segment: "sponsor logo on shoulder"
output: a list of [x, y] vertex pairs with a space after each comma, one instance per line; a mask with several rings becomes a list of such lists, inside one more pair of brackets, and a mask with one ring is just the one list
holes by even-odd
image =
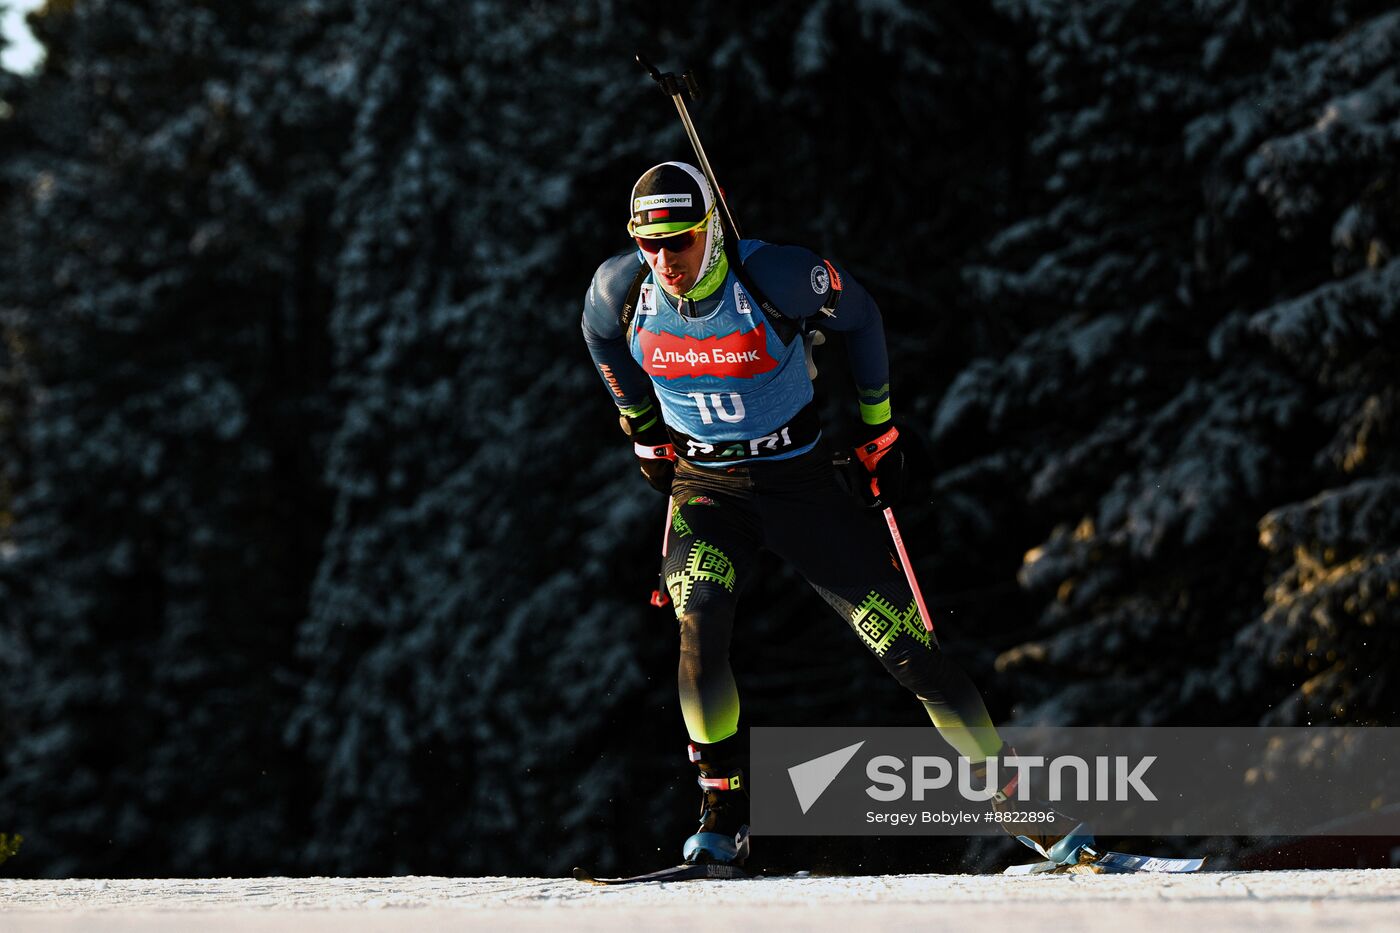
[[739, 283], [736, 282], [734, 286], [734, 295], [738, 313], [746, 315], [751, 315], [752, 310], [750, 301], [747, 295]]
[[814, 267], [811, 271], [810, 278], [811, 286], [814, 292], [819, 295], [825, 294], [830, 289], [830, 277], [824, 265]]
[[655, 195], [645, 196], [634, 199], [634, 213], [656, 208], [673, 207], [692, 207], [692, 196], [688, 194], [659, 194]]
[[639, 294], [637, 315], [656, 315], [657, 309], [655, 298], [655, 285], [652, 283], [646, 283], [641, 286]]

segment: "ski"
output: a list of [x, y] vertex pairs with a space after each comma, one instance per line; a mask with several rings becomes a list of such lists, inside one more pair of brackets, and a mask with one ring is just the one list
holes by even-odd
[[1107, 852], [1098, 858], [1075, 867], [1098, 873], [1188, 873], [1200, 870], [1206, 860], [1202, 857], [1188, 858], [1162, 858], [1113, 852]]
[[751, 878], [750, 874], [738, 866], [718, 863], [687, 863], [644, 874], [614, 878], [596, 878], [583, 868], [577, 867], [573, 869], [573, 876], [576, 880], [596, 885], [613, 885], [675, 881], [718, 879], [742, 879]]
[[1076, 865], [1068, 866], [1051, 861], [1047, 861], [1011, 866], [1004, 870], [1003, 875], [1026, 876], [1042, 874], [1116, 874], [1139, 873], [1189, 873], [1198, 871], [1203, 867], [1205, 859], [1201, 857], [1187, 858], [1162, 858], [1114, 852], [1107, 852], [1101, 856], [1089, 858]]

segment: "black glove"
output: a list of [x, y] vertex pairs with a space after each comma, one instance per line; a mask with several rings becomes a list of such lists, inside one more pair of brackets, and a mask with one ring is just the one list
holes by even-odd
[[906, 459], [899, 432], [892, 422], [887, 421], [879, 425], [867, 425], [869, 439], [855, 448], [856, 457], [866, 471], [865, 482], [858, 484], [858, 491], [866, 505], [875, 508], [891, 507], [899, 501], [905, 489], [906, 481]]
[[669, 496], [674, 475], [676, 457], [673, 445], [663, 423], [650, 406], [639, 416], [622, 415], [619, 420], [623, 430], [634, 442], [634, 450], [643, 476], [654, 489]]

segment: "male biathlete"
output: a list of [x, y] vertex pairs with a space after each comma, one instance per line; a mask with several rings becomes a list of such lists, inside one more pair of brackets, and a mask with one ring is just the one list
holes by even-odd
[[[759, 549], [767, 548], [792, 564], [839, 614], [894, 677], [922, 703], [941, 736], [975, 764], [1007, 752], [976, 688], [930, 636], [884, 530], [839, 484], [828, 452], [823, 450], [802, 334], [814, 325], [845, 335], [865, 436], [857, 452], [878, 487], [871, 504], [889, 505], [903, 486], [904, 454], [891, 415], [887, 353], [881, 316], [869, 293], [841, 267], [801, 247], [772, 245], [756, 239], [727, 244], [705, 175], [689, 164], [667, 161], [644, 172], [631, 191], [629, 231], [638, 247], [601, 264], [585, 298], [582, 328], [589, 351], [618, 409], [647, 482], [671, 498], [670, 542], [662, 570], [680, 625], [679, 695], [703, 797], [699, 829], [682, 846], [685, 861], [741, 864], [748, 855], [747, 745], [739, 734], [740, 702], [728, 655], [738, 596], [756, 568]], [[1007, 828], [1053, 860], [1072, 863], [1092, 836], [1044, 823]], [[995, 806], [1015, 807], [1010, 785]], [[765, 298], [781, 315], [769, 316], [760, 306]]]

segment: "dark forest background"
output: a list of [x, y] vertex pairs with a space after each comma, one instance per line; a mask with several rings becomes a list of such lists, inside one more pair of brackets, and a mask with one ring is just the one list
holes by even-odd
[[[0, 77], [0, 831], [26, 837], [9, 875], [563, 874], [574, 864], [641, 871], [673, 862], [698, 806], [674, 692], [675, 619], [650, 607], [662, 502], [641, 480], [579, 335], [580, 300], [597, 263], [625, 247], [626, 191], [649, 164], [689, 155], [674, 109], [632, 61], [634, 51], [698, 72], [705, 95], [691, 110], [746, 234], [808, 245], [844, 262], [881, 302], [890, 342], [896, 412], [930, 443], [926, 484], [899, 515], [947, 647], [972, 673], [999, 719], [1064, 724], [1396, 724], [1400, 626], [1400, 11], [1392, 1], [1149, 0], [714, 4], [677, 16], [663, 4], [497, 0], [52, 0], [30, 22], [49, 54], [39, 75]], [[921, 724], [925, 716], [801, 581], [774, 563], [770, 580], [747, 596], [734, 653], [748, 724]], [[1020, 856], [996, 842], [761, 840], [776, 869], [952, 871]], [[847, 429], [854, 404], [835, 345], [819, 361], [831, 436]]]

